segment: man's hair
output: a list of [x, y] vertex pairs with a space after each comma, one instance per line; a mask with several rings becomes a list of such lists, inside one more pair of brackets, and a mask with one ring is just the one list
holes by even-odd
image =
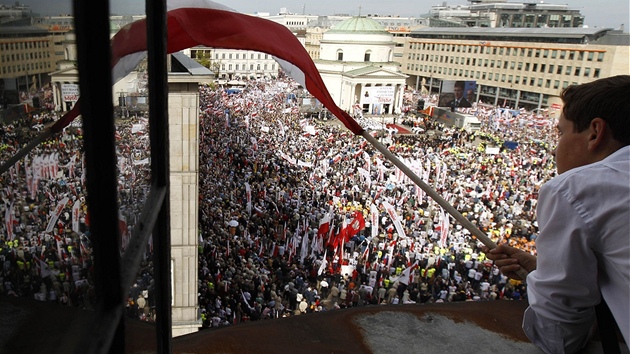
[[461, 87], [462, 89], [463, 90], [465, 86], [465, 82], [463, 81], [457, 81], [454, 83], [454, 87]]
[[573, 122], [576, 131], [581, 132], [587, 129], [593, 119], [598, 117], [604, 120], [610, 127], [614, 139], [625, 145], [630, 145], [630, 75], [620, 75], [612, 77], [600, 79], [586, 84], [570, 86], [563, 90], [560, 96], [564, 104], [562, 112], [565, 119]]

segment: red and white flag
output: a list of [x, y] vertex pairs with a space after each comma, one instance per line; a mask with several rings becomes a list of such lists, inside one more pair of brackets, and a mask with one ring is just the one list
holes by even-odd
[[[351, 116], [336, 105], [326, 87], [314, 63], [305, 48], [293, 33], [286, 27], [278, 23], [262, 18], [239, 13], [223, 5], [207, 0], [168, 0], [167, 5], [167, 32], [168, 54], [199, 45], [217, 48], [251, 50], [271, 54], [285, 72], [303, 86], [350, 130], [355, 134], [360, 134], [363, 129]], [[147, 42], [147, 33], [146, 18], [129, 24], [116, 33], [111, 42], [112, 46], [113, 82], [117, 82], [133, 71], [146, 56]], [[74, 108], [60, 119], [52, 128], [52, 132], [59, 132], [80, 114], [80, 98]]]
[[52, 214], [46, 229], [45, 232], [48, 233], [52, 232], [52, 231], [57, 220], [63, 210], [63, 209], [69, 200], [69, 198], [68, 197], [64, 197], [57, 205], [54, 210]]
[[401, 283], [407, 285], [409, 285], [409, 283], [413, 282], [413, 271], [419, 267], [418, 262], [417, 260], [413, 265], [405, 269], [402, 273], [398, 280], [400, 284]]
[[383, 201], [382, 203], [386, 211], [386, 212], [390, 217], [399, 236], [400, 237], [406, 237], [406, 235], [402, 225], [398, 216], [393, 206], [387, 202]]
[[370, 208], [371, 214], [370, 213], [371, 231], [371, 236], [375, 238], [378, 234], [379, 220], [379, 213], [377, 208], [375, 204], [371, 204]]
[[444, 212], [443, 208], [440, 208], [440, 221], [439, 223], [441, 236], [440, 234], [440, 247], [444, 248], [447, 246], [447, 242], [450, 225], [449, 219], [449, 215]]
[[361, 211], [355, 211], [352, 221], [350, 223], [347, 228], [345, 236], [345, 241], [347, 242], [348, 241], [354, 236], [358, 233], [365, 228], [365, 221], [363, 215]]
[[327, 235], [330, 229], [330, 214], [325, 214], [323, 218], [320, 220], [317, 234], [318, 238], [322, 238]]

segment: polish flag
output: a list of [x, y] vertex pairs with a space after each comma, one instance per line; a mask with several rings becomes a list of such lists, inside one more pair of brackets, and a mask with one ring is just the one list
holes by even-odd
[[[217, 48], [251, 50], [271, 54], [285, 72], [303, 86], [350, 130], [355, 134], [360, 134], [363, 129], [351, 116], [335, 104], [309, 54], [297, 38], [287, 27], [269, 20], [239, 13], [223, 5], [207, 0], [167, 0], [167, 52], [172, 53], [199, 45]], [[112, 71], [113, 83], [117, 82], [133, 71], [146, 56], [147, 42], [146, 19], [142, 19], [126, 25], [112, 39]], [[59, 132], [80, 114], [80, 98], [73, 108], [52, 126], [52, 132]]]
[[326, 235], [327, 235], [330, 228], [330, 216], [329, 214], [325, 214], [323, 218], [320, 221], [317, 234], [318, 238], [322, 238]]
[[356, 211], [354, 214], [353, 219], [348, 226], [346, 231], [345, 238], [346, 242], [350, 240], [352, 237], [365, 228], [365, 221], [363, 215], [361, 211]]

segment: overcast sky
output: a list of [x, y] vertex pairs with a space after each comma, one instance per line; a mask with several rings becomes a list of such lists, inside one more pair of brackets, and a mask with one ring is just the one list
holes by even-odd
[[[431, 6], [443, 3], [443, 1], [436, 0], [432, 2], [415, 0], [351, 0], [347, 1], [331, 0], [306, 0], [302, 1], [274, 0], [239, 0], [233, 1], [219, 0], [215, 1], [224, 4], [240, 12], [246, 13], [263, 12], [274, 14], [278, 13], [281, 8], [285, 7], [289, 12], [319, 15], [338, 14], [359, 15], [359, 10], [362, 15], [369, 14], [411, 16], [417, 17], [428, 12]], [[546, 0], [545, 3], [556, 4], [568, 4], [571, 8], [580, 10], [581, 14], [585, 16], [585, 24], [591, 27], [608, 27], [617, 28], [624, 23], [626, 33], [630, 26], [630, 2], [626, 0], [570, 0]], [[45, 15], [54, 15], [71, 12], [71, 0], [21, 0], [20, 2], [30, 6], [33, 11]], [[144, 14], [144, 0], [110, 0], [112, 14]], [[452, 0], [447, 3], [453, 5], [466, 4], [466, 0]], [[15, 0], [0, 0], [0, 4], [7, 5], [15, 4]]]

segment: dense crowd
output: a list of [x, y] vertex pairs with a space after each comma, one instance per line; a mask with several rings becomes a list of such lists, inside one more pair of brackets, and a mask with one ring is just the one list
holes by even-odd
[[[507, 280], [483, 254], [480, 243], [459, 225], [407, 177], [361, 137], [355, 137], [337, 122], [303, 119], [297, 103], [286, 92], [299, 89], [294, 82], [282, 79], [264, 82], [252, 81], [239, 93], [232, 94], [206, 86], [200, 87], [199, 262], [199, 314], [206, 327], [363, 305], [518, 299], [526, 296], [525, 285]], [[396, 134], [395, 126], [383, 131], [380, 118], [360, 117], [359, 124], [371, 128], [384, 145], [495, 242], [505, 242], [535, 254], [537, 191], [555, 172], [549, 148], [555, 137], [552, 124], [536, 125], [533, 114], [479, 107], [471, 109], [484, 123], [481, 132], [467, 132], [406, 114], [403, 124], [422, 127], [423, 134]], [[83, 169], [79, 123], [40, 146], [1, 177], [4, 222], [0, 239], [1, 293], [89, 308], [94, 304], [91, 275], [89, 219], [83, 193]], [[123, 249], [148, 189], [147, 123], [144, 117], [132, 117], [117, 123], [120, 180], [119, 197]], [[153, 306], [150, 247], [136, 282], [129, 292], [128, 316], [150, 320]], [[2, 161], [32, 138], [32, 131], [17, 126], [33, 127], [51, 112], [24, 121], [2, 126]]]

